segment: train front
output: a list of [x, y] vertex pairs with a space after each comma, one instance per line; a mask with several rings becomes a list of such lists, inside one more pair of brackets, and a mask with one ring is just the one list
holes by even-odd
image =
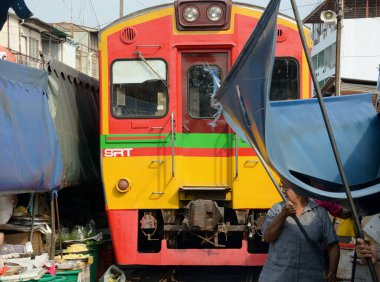
[[[233, 133], [221, 116], [215, 126], [211, 126], [217, 110], [210, 104], [214, 83], [209, 73], [210, 68], [221, 79], [225, 78], [228, 70], [236, 59], [263, 12], [261, 8], [245, 5], [234, 5], [228, 0], [180, 0], [173, 3], [143, 10], [124, 17], [102, 30], [99, 39], [101, 81], [101, 152], [103, 181], [109, 222], [117, 263], [121, 265], [263, 265], [268, 247], [261, 241], [261, 226], [267, 209], [280, 199], [252, 149]], [[310, 84], [299, 79], [303, 74], [302, 67], [305, 63], [294, 22], [283, 16], [279, 21], [279, 36], [274, 78], [278, 92], [298, 99], [302, 90], [309, 94]]]

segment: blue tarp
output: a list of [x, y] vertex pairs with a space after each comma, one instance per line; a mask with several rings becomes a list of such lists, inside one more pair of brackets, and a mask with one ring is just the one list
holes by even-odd
[[[276, 24], [279, 1], [272, 0], [269, 4], [250, 38], [215, 96], [216, 100], [222, 104], [226, 120], [237, 133], [256, 147], [264, 159], [286, 184], [305, 196], [327, 200], [333, 200], [347, 203], [346, 196], [321, 112], [317, 99], [274, 102], [269, 101], [269, 97], [276, 40]], [[380, 146], [380, 126], [379, 119], [372, 104], [371, 95], [357, 95], [326, 98], [325, 101], [329, 118], [353, 197], [362, 213], [376, 213], [380, 211]]]
[[[271, 79], [274, 61], [274, 53], [276, 44], [277, 32], [277, 17], [280, 1], [272, 0], [268, 5], [257, 25], [238, 58], [224, 80], [215, 97], [223, 106], [225, 119], [229, 124], [243, 139], [248, 138], [260, 151], [264, 158], [268, 161], [264, 138], [265, 134], [265, 107], [270, 91]], [[238, 91], [242, 97], [239, 99]], [[241, 109], [247, 109], [246, 113]]]
[[0, 179], [0, 192], [15, 193], [38, 191], [46, 191], [60, 187], [62, 175], [62, 160], [60, 146], [48, 105], [47, 90], [48, 72], [0, 60]]
[[[272, 165], [281, 176], [291, 182], [302, 194], [327, 200], [331, 199], [342, 200], [346, 199], [346, 195], [323, 120], [319, 104], [317, 99], [271, 102], [267, 110], [266, 134], [265, 138], [267, 151]], [[330, 122], [337, 146], [352, 193], [353, 198], [359, 198], [376, 194], [380, 192], [380, 149], [379, 143], [380, 139], [380, 126], [379, 119], [372, 103], [372, 94], [358, 94], [338, 97], [325, 98], [324, 100]]]

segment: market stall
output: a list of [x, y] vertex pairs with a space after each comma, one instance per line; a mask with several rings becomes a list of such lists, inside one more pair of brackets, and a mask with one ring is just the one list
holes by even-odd
[[[95, 281], [95, 273], [93, 269], [97, 264], [98, 249], [88, 249], [80, 253], [72, 253], [69, 244], [63, 247], [56, 239], [61, 237], [60, 208], [58, 198], [63, 188], [74, 191], [82, 187], [89, 189], [101, 186], [99, 174], [98, 105], [98, 82], [91, 78], [59, 62], [51, 62], [47, 71], [32, 68], [5, 61], [0, 61], [0, 125], [3, 130], [0, 133], [0, 152], [2, 156], [0, 163], [0, 281], [26, 281], [31, 279], [49, 282], [47, 274], [66, 277], [66, 281]], [[73, 209], [82, 207], [73, 205]], [[103, 202], [98, 203], [104, 207]]]

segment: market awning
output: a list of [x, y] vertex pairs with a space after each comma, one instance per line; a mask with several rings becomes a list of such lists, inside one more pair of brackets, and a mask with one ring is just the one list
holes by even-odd
[[61, 184], [62, 166], [62, 160], [60, 146], [48, 105], [47, 88], [48, 74], [44, 71], [5, 61], [0, 59], [0, 155], [0, 193], [17, 193], [49, 190], [59, 188]]
[[[266, 146], [272, 167], [295, 189], [300, 193], [310, 197], [328, 200], [346, 201], [346, 195], [327, 133], [317, 99], [302, 100], [271, 102], [267, 110], [266, 139]], [[362, 94], [323, 98], [325, 104], [344, 169], [354, 198], [359, 205], [361, 211], [372, 213], [379, 211], [378, 201], [380, 197], [380, 122], [372, 102], [372, 94]]]

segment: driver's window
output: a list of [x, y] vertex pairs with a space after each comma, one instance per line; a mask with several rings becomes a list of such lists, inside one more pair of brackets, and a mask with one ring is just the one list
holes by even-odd
[[295, 58], [280, 58], [275, 59], [273, 70], [271, 86], [270, 99], [271, 101], [286, 100], [290, 100], [299, 99], [299, 67], [298, 63]]
[[[111, 97], [112, 115], [119, 118], [157, 118], [165, 116], [167, 112], [168, 100], [168, 94], [167, 87], [162, 79], [167, 77], [167, 70], [165, 62], [161, 60], [147, 60], [148, 65], [144, 62], [140, 60], [130, 60], [126, 61], [117, 61], [112, 64], [112, 93]], [[150, 69], [153, 68], [155, 72]]]
[[[188, 74], [188, 109], [189, 115], [193, 118], [212, 118], [215, 114], [217, 110], [211, 106], [211, 97], [214, 91], [214, 83], [209, 71], [202, 65], [194, 65], [189, 68]], [[221, 79], [222, 72], [219, 66], [214, 65], [210, 67], [218, 78]]]

